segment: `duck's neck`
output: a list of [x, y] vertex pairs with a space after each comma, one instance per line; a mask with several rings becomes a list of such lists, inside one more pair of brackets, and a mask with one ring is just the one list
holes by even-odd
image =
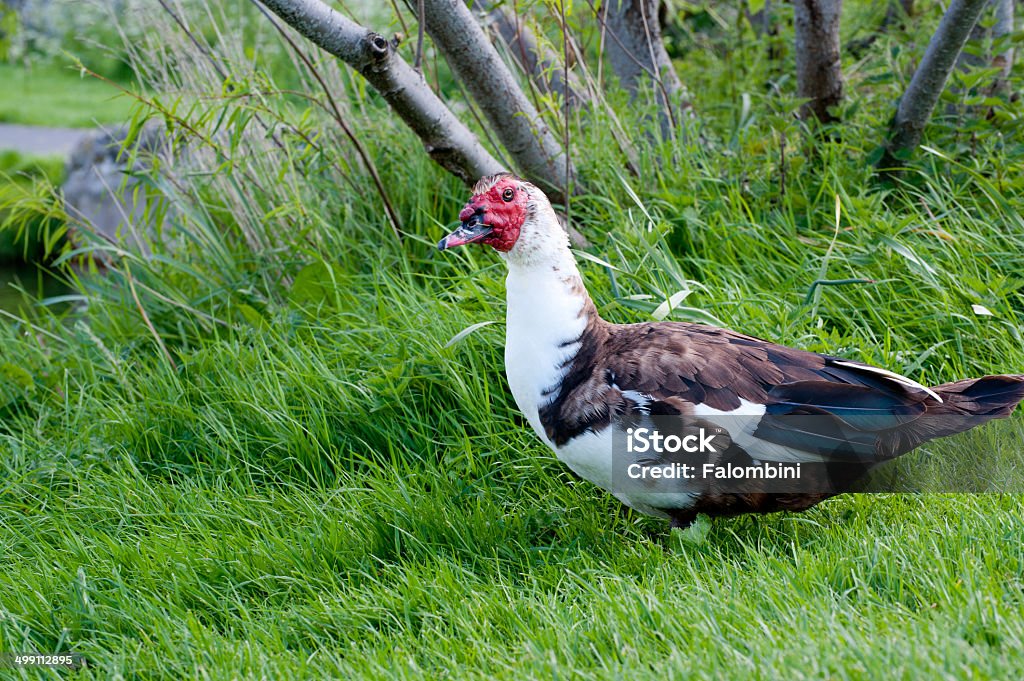
[[547, 440], [539, 418], [539, 408], [556, 397], [561, 383], [580, 347], [581, 340], [589, 325], [597, 321], [596, 311], [586, 291], [571, 252], [567, 247], [540, 262], [525, 264], [509, 261], [507, 287], [506, 371], [512, 393], [519, 407], [541, 438]]

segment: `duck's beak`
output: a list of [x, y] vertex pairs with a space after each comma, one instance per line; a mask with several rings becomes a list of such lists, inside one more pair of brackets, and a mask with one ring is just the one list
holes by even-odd
[[441, 240], [437, 246], [440, 251], [463, 245], [480, 241], [492, 233], [493, 229], [490, 225], [485, 224], [483, 218], [483, 211], [474, 213], [462, 222], [459, 228]]

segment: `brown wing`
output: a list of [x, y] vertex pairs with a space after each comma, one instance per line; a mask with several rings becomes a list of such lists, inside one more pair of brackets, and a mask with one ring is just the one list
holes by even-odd
[[[557, 446], [588, 430], [601, 431], [614, 418], [638, 409], [655, 414], [688, 414], [697, 403], [722, 411], [739, 409], [742, 400], [770, 406], [776, 415], [813, 414], [882, 419], [871, 430], [894, 427], [923, 413], [934, 394], [913, 382], [866, 365], [786, 347], [714, 327], [681, 322], [610, 325], [595, 317], [581, 338], [581, 349], [570, 365], [554, 399], [540, 410], [541, 421]], [[792, 433], [774, 434], [787, 441], [778, 443], [812, 452], [822, 444], [811, 437], [804, 448]], [[864, 447], [877, 445], [874, 437]]]

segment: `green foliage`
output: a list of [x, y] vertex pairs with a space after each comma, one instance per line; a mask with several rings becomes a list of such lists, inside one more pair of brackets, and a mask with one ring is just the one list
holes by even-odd
[[63, 221], [53, 213], [52, 188], [59, 184], [63, 176], [63, 160], [58, 157], [27, 157], [15, 152], [0, 152], [0, 264], [17, 260], [35, 261], [48, 250], [53, 251], [63, 234]]
[[18, 29], [18, 17], [15, 11], [5, 4], [0, 5], [0, 62], [8, 61], [15, 35]]
[[[375, 163], [406, 236], [396, 240], [363, 160], [337, 125], [325, 93], [307, 76], [298, 95], [259, 65], [232, 63], [230, 83], [198, 89], [193, 70], [168, 68], [178, 88], [157, 88], [132, 123], [138, 131], [147, 116], [163, 121], [173, 163], [137, 173], [143, 187], [158, 197], [139, 224], [160, 224], [149, 251], [81, 238], [72, 252], [52, 247], [74, 292], [0, 328], [0, 650], [76, 650], [92, 661], [87, 677], [236, 677], [723, 678], [1019, 677], [1021, 672], [1024, 509], [1018, 496], [852, 496], [833, 500], [807, 514], [715, 521], [700, 536], [673, 541], [661, 522], [623, 511], [612, 497], [570, 475], [532, 435], [508, 395], [502, 372], [503, 265], [480, 248], [440, 254], [432, 247], [452, 223], [467, 191], [427, 160], [417, 140], [331, 62], [318, 62], [331, 96]], [[570, 121], [571, 143], [587, 190], [569, 206], [573, 221], [594, 244], [579, 261], [601, 313], [611, 320], [713, 319], [756, 336], [878, 364], [928, 384], [1024, 367], [1024, 224], [1019, 187], [1021, 152], [1007, 141], [1003, 119], [961, 114], [979, 122], [970, 154], [953, 128], [937, 127], [903, 183], [879, 190], [867, 163], [898, 85], [882, 77], [893, 46], [881, 45], [849, 72], [853, 96], [841, 134], [818, 135], [792, 120], [797, 103], [763, 55], [766, 43], [748, 36], [732, 53], [693, 49], [679, 65], [701, 101], [700, 117], [677, 143], [657, 143], [650, 113], [608, 94], [613, 113], [628, 124], [640, 179], [625, 173], [618, 129], [603, 106]], [[36, 191], [20, 207], [59, 211], [49, 194]], [[112, 259], [105, 276], [88, 271], [88, 253]], [[1013, 122], [1015, 102], [999, 107]]]

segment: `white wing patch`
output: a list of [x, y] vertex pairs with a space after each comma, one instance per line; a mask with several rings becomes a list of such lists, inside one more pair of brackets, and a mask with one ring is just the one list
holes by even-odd
[[851, 368], [870, 373], [874, 373], [897, 383], [913, 389], [923, 391], [932, 397], [940, 403], [944, 403], [942, 399], [935, 391], [909, 378], [881, 368], [840, 360], [834, 360], [832, 364]]
[[715, 409], [705, 404], [694, 405], [693, 410], [694, 415], [712, 422], [726, 430], [735, 443], [745, 450], [752, 459], [759, 461], [798, 463], [817, 463], [826, 461], [827, 457], [774, 443], [755, 437], [754, 433], [766, 411], [766, 406], [741, 399], [741, 406], [735, 410], [727, 411]]

